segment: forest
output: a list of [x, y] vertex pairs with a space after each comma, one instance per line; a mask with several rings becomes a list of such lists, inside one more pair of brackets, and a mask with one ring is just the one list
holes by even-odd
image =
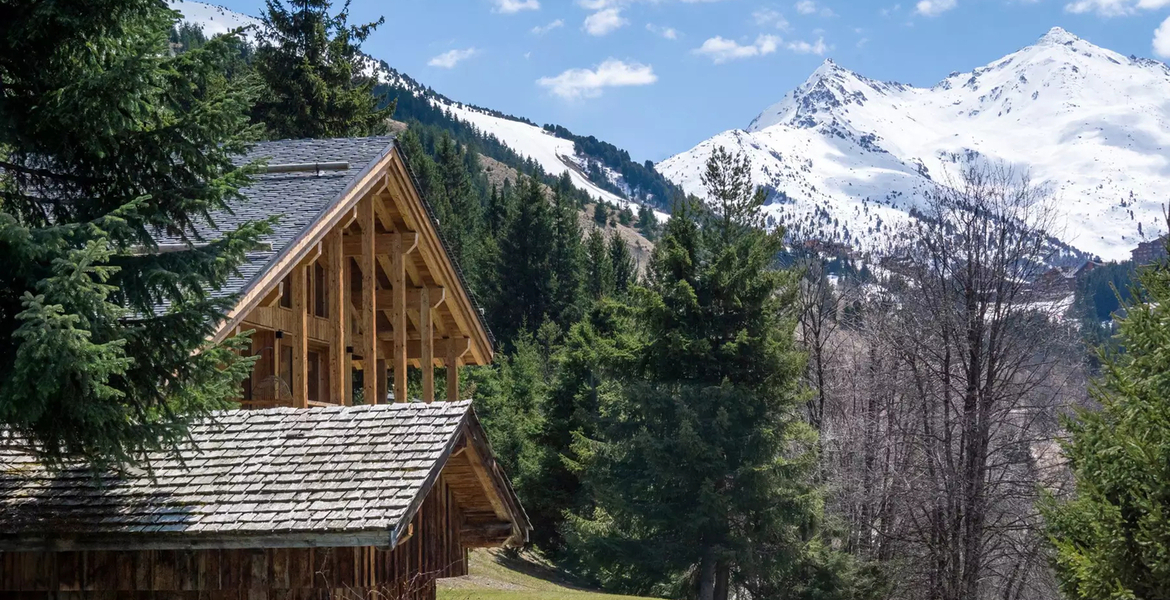
[[[392, 93], [364, 74], [360, 45], [381, 22], [353, 26], [328, 0], [270, 1], [254, 47], [233, 34], [210, 39], [177, 23], [176, 13], [141, 0], [106, 0], [77, 20], [76, 7], [19, 5], [0, 9], [0, 23], [27, 23], [27, 10], [61, 29], [0, 27], [0, 337], [0, 425], [35, 444], [50, 465], [78, 459], [113, 468], [136, 468], [146, 451], [173, 447], [193, 420], [229, 405], [251, 363], [236, 353], [243, 338], [208, 347], [207, 326], [230, 305], [214, 294], [273, 221], [260, 219], [194, 252], [153, 258], [136, 251], [158, 229], [185, 234], [240, 194], [257, 168], [237, 159], [258, 140], [396, 134], [420, 188], [496, 339], [496, 364], [466, 369], [461, 379], [535, 528], [530, 548], [585, 584], [611, 592], [680, 599], [1153, 599], [1170, 597], [1170, 369], [1170, 265], [1108, 265], [1081, 281], [1071, 314], [1046, 286], [1054, 200], [1008, 166], [973, 161], [931, 192], [921, 220], [885, 258], [844, 261], [815, 251], [760, 215], [769, 194], [752, 183], [748, 159], [718, 149], [700, 174], [707, 198], [685, 197], [646, 174], [645, 195], [670, 194], [671, 219], [659, 224], [649, 209], [616, 217], [582, 192], [415, 96]], [[654, 244], [641, 262], [613, 225], [624, 218]], [[612, 147], [573, 137], [609, 166], [630, 162]], [[512, 169], [502, 181], [488, 176], [488, 158]]]

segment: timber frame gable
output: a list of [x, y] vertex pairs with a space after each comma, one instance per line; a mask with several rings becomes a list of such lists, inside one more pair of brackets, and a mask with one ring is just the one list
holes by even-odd
[[401, 147], [391, 138], [358, 138], [351, 143], [381, 148], [358, 173], [350, 173], [323, 148], [307, 157], [313, 160], [283, 164], [288, 148], [308, 144], [345, 145], [349, 140], [271, 142], [259, 145], [250, 158], [268, 158], [267, 172], [257, 177], [262, 202], [279, 204], [283, 187], [291, 194], [302, 193], [306, 179], [332, 177], [346, 183], [334, 196], [309, 205], [318, 212], [293, 236], [273, 242], [274, 254], [237, 290], [239, 301], [216, 332], [217, 341], [239, 332], [254, 330], [252, 352], [260, 358], [242, 396], [246, 407], [344, 405], [353, 404], [353, 370], [363, 371], [361, 395], [366, 403], [383, 403], [391, 391], [396, 401], [407, 401], [407, 367], [422, 369], [422, 400], [436, 398], [434, 366], [448, 367], [446, 398], [451, 402], [458, 399], [458, 365], [485, 365], [493, 360], [493, 341], [458, 269], [449, 256], [428, 204], [421, 196]]

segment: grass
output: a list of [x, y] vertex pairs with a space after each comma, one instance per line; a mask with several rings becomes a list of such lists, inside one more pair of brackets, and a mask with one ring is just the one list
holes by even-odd
[[646, 600], [627, 596], [618, 596], [589, 591], [573, 585], [563, 574], [534, 556], [525, 554], [517, 558], [510, 558], [500, 551], [476, 550], [470, 554], [469, 574], [463, 577], [440, 580], [438, 584], [438, 600], [500, 600], [504, 599], [529, 600]]

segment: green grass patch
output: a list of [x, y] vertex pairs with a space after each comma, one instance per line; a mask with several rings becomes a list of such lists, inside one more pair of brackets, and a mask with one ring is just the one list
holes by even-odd
[[574, 585], [561, 573], [537, 557], [529, 555], [511, 558], [500, 551], [472, 551], [470, 558], [469, 574], [463, 577], [440, 580], [438, 584], [438, 600], [500, 600], [504, 599], [531, 600], [646, 600], [628, 596], [610, 595], [587, 590]]

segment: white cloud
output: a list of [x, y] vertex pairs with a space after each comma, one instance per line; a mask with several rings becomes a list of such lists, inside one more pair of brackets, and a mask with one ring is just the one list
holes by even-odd
[[649, 85], [658, 81], [651, 66], [638, 63], [630, 63], [610, 58], [593, 69], [570, 69], [555, 77], [545, 77], [538, 80], [538, 85], [547, 88], [554, 94], [566, 99], [600, 96], [605, 88]]
[[786, 31], [790, 29], [790, 24], [781, 13], [773, 9], [764, 8], [758, 10], [753, 13], [753, 19], [756, 25], [761, 26], [773, 26], [781, 30]]
[[1078, 14], [1094, 12], [1101, 16], [1110, 17], [1134, 14], [1140, 10], [1154, 10], [1170, 6], [1170, 0], [1076, 0], [1065, 5], [1065, 11]]
[[1153, 42], [1153, 50], [1156, 55], [1163, 58], [1170, 58], [1170, 18], [1167, 18], [1155, 32]]
[[466, 49], [454, 49], [434, 57], [428, 63], [429, 66], [448, 69], [453, 68], [460, 62], [478, 54], [479, 51], [475, 48], [468, 48]]
[[584, 30], [591, 35], [598, 36], [603, 36], [628, 24], [628, 20], [621, 16], [621, 8], [611, 7], [602, 9], [588, 16], [584, 23]]
[[957, 0], [920, 0], [916, 5], [915, 12], [921, 15], [929, 17], [937, 16], [956, 7], [957, 5]]
[[564, 22], [561, 18], [542, 26], [536, 26], [532, 28], [531, 32], [536, 35], [543, 35], [553, 30], [560, 28], [564, 26]]
[[494, 0], [495, 7], [495, 11], [500, 13], [511, 14], [526, 10], [538, 10], [540, 6], [539, 0]]
[[807, 15], [816, 13], [818, 9], [814, 0], [801, 0], [794, 5], [794, 8], [801, 14]]
[[677, 40], [680, 34], [673, 28], [660, 26], [649, 23], [646, 26], [646, 30], [665, 39], [672, 40]]
[[790, 42], [785, 46], [790, 50], [799, 54], [814, 54], [818, 56], [823, 56], [829, 50], [824, 41], [823, 36], [814, 43], [803, 41]]
[[749, 45], [742, 45], [735, 41], [716, 36], [705, 41], [702, 46], [694, 50], [693, 53], [708, 57], [716, 64], [720, 64], [733, 60], [762, 56], [774, 53], [782, 42], [779, 37], [771, 35], [760, 35], [755, 42]]

